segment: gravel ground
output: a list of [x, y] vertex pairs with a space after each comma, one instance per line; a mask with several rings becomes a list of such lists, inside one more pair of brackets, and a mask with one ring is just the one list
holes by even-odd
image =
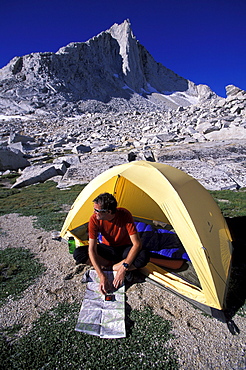
[[[170, 345], [175, 348], [179, 359], [180, 369], [246, 369], [246, 319], [237, 315], [233, 319], [240, 330], [239, 334], [234, 336], [230, 333], [226, 325], [203, 314], [188, 303], [178, 297], [147, 282], [133, 284], [126, 290], [126, 301], [131, 309], [140, 309], [147, 305], [153, 307], [155, 313], [172, 322], [174, 338], [170, 340]], [[50, 309], [62, 301], [72, 302], [77, 301], [82, 302], [85, 287], [81, 282], [81, 278], [87, 267], [83, 265], [75, 266], [72, 256], [67, 252], [67, 245], [65, 241], [59, 242], [52, 239], [52, 233], [39, 229], [33, 229], [33, 217], [21, 217], [15, 214], [0, 216], [0, 249], [11, 247], [20, 247], [27, 248], [34, 252], [40, 260], [46, 267], [46, 271], [35, 283], [25, 290], [23, 298], [15, 301], [10, 298], [2, 308], [0, 313], [1, 327], [5, 327], [20, 324], [24, 325], [19, 335], [25, 334], [31, 327], [33, 322], [46, 310]], [[68, 280], [64, 279], [69, 274], [74, 277]]]

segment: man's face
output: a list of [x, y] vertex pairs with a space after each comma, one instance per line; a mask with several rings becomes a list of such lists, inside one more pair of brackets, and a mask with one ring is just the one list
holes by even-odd
[[96, 218], [99, 220], [107, 220], [111, 218], [111, 211], [103, 209], [103, 208], [100, 203], [94, 203], [94, 213], [96, 214]]

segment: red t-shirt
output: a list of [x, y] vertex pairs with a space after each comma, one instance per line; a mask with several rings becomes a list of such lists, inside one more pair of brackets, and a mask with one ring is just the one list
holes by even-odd
[[104, 220], [97, 220], [96, 215], [97, 214], [93, 214], [90, 218], [89, 223], [89, 238], [93, 239], [97, 239], [98, 233], [102, 233], [102, 243], [113, 246], [119, 246], [132, 244], [130, 239], [130, 235], [133, 235], [137, 233], [136, 227], [132, 216], [130, 212], [124, 208], [117, 208], [114, 219], [112, 221]]

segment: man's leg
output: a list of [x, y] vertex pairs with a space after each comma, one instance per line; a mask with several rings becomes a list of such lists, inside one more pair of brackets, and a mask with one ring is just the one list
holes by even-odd
[[[149, 253], [147, 250], [143, 249], [138, 253], [138, 254], [132, 264], [129, 268], [128, 271], [132, 271], [139, 268], [144, 267], [149, 261]], [[132, 246], [125, 246], [123, 252], [122, 250], [121, 261], [113, 265], [113, 270], [117, 271], [120, 267], [122, 264], [122, 260], [124, 260], [127, 256]]]
[[[88, 246], [82, 246], [77, 248], [76, 248], [73, 254], [73, 256], [75, 260], [77, 265], [79, 264], [83, 264], [92, 265], [90, 260], [89, 257], [88, 250]], [[102, 268], [106, 269], [110, 267], [112, 267], [113, 262], [110, 261], [100, 255], [98, 256], [98, 260]]]
[[115, 251], [115, 248], [102, 243], [99, 243], [97, 246], [97, 250], [99, 261], [103, 269], [109, 270], [110, 269], [111, 271], [113, 264], [120, 258], [117, 258], [117, 255]]
[[89, 264], [88, 246], [83, 246], [76, 248], [73, 254], [73, 256], [76, 262], [76, 264]]

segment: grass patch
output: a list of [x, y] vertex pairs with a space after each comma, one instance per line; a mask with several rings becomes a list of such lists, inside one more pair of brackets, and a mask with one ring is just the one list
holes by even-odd
[[6, 339], [8, 333], [7, 329], [0, 342], [0, 357], [3, 368], [20, 369], [81, 369], [86, 370], [111, 368], [119, 370], [128, 369], [159, 369], [174, 370], [178, 368], [176, 355], [173, 349], [166, 343], [172, 336], [170, 332], [171, 327], [169, 322], [154, 314], [149, 307], [142, 311], [133, 310], [130, 315], [133, 325], [127, 338], [117, 339], [101, 339], [97, 337], [81, 333], [75, 332], [75, 327], [80, 307], [78, 304], [66, 304], [62, 303], [56, 308], [43, 314], [34, 324], [32, 330], [26, 336], [11, 344]]
[[0, 179], [0, 185], [6, 182], [10, 184], [10, 185], [15, 183], [16, 179], [20, 176], [18, 173], [10, 173], [6, 175], [2, 175]]
[[34, 279], [41, 275], [45, 270], [44, 266], [38, 261], [30, 251], [22, 248], [7, 248], [0, 251], [0, 261], [1, 259], [0, 268], [0, 305], [3, 304], [6, 298], [11, 295], [16, 300], [22, 292], [30, 285], [32, 284]]
[[63, 211], [65, 204], [72, 205], [78, 195], [84, 187], [84, 185], [73, 185], [70, 190], [61, 190], [56, 187], [56, 183], [52, 181], [47, 181], [47, 182], [34, 185], [19, 189], [0, 189], [0, 215], [12, 213], [18, 213], [24, 216], [36, 216], [38, 220], [34, 223], [36, 227], [40, 227], [48, 231], [55, 230], [60, 230], [63, 224], [67, 214], [67, 212]]
[[233, 217], [246, 216], [246, 189], [244, 188], [243, 188], [238, 191], [226, 190], [214, 191], [210, 191], [210, 193], [213, 197], [220, 208], [222, 212], [225, 217]]

